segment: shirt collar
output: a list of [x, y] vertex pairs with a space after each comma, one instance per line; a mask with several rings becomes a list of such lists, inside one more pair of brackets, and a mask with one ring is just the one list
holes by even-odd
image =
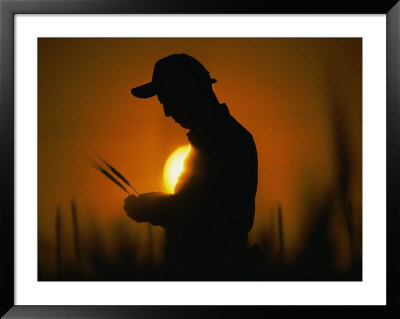
[[214, 139], [216, 135], [216, 131], [224, 129], [224, 123], [230, 116], [230, 114], [226, 104], [223, 103], [218, 105], [215, 109], [214, 118], [210, 121], [210, 125], [205, 128], [201, 130], [191, 130], [187, 133], [187, 137], [190, 143], [194, 146], [200, 148], [205, 146], [209, 144]]

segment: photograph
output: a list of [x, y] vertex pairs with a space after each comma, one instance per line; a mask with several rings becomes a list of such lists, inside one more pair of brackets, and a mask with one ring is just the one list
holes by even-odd
[[200, 2], [164, 1], [32, 1], [0, 0], [1, 47], [0, 114], [2, 202], [2, 240], [0, 317], [9, 318], [293, 318], [399, 317], [397, 284], [399, 267], [396, 253], [398, 238], [399, 124], [399, 0], [339, 1]]
[[363, 156], [363, 41], [362, 37], [290, 38], [237, 37], [227, 38], [177, 38], [37, 37], [38, 120], [37, 211], [37, 281], [362, 281], [363, 237]]

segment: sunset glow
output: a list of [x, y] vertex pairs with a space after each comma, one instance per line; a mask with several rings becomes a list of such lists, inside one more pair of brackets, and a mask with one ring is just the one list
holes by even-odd
[[[185, 185], [185, 177], [176, 184], [186, 157], [185, 173], [202, 172], [201, 149], [190, 148], [186, 129], [167, 116], [158, 98], [138, 99], [131, 94], [131, 88], [150, 82], [156, 61], [173, 53], [186, 53], [199, 60], [217, 81], [213, 86], [218, 101], [227, 105], [230, 113], [252, 136], [256, 145], [258, 161], [258, 179], [253, 226], [249, 234], [249, 243], [256, 243], [270, 264], [265, 276], [274, 280], [285, 277], [268, 273], [282, 270], [290, 279], [335, 280], [341, 276], [359, 280], [361, 271], [353, 271], [362, 264], [363, 206], [362, 170], [363, 112], [362, 94], [363, 38], [170, 38], [42, 38], [37, 39], [37, 153], [37, 228], [38, 276], [39, 280], [155, 280], [150, 275], [164, 263], [165, 233], [162, 227], [136, 222], [128, 217], [123, 207], [127, 194], [91, 166], [86, 156], [99, 154], [117, 168], [141, 194], [162, 191], [173, 193]], [[232, 172], [232, 182], [246, 172], [239, 167]], [[214, 155], [229, 157], [217, 148]], [[230, 198], [228, 205], [237, 203], [235, 198]]]
[[163, 175], [165, 187], [166, 187], [168, 192], [174, 193], [174, 188], [179, 176], [182, 173], [184, 161], [190, 150], [190, 144], [183, 146], [176, 149], [168, 158], [164, 167], [164, 171]]

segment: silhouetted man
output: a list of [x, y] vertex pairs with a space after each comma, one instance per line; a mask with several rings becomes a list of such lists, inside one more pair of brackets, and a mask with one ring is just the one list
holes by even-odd
[[224, 280], [239, 279], [243, 266], [244, 257], [247, 251], [247, 236], [253, 225], [257, 184], [257, 154], [252, 135], [231, 116], [225, 103], [220, 105], [211, 85], [216, 82], [200, 62], [185, 54], [173, 54], [158, 61], [155, 65], [151, 82], [132, 89], [132, 94], [139, 98], [147, 98], [157, 96], [164, 109], [165, 116], [170, 116], [184, 128], [189, 129], [187, 136], [192, 148], [185, 162], [185, 167], [172, 194], [158, 192], [126, 197], [124, 208], [128, 216], [138, 222], [147, 222], [164, 228], [167, 242], [165, 256], [168, 279], [203, 280]]

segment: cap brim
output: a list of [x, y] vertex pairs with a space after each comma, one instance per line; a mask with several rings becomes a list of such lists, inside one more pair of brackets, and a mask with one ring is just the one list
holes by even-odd
[[154, 86], [152, 82], [150, 82], [148, 83], [143, 85], [132, 89], [131, 92], [135, 97], [142, 98], [148, 98], [153, 96], [157, 94], [156, 93]]

